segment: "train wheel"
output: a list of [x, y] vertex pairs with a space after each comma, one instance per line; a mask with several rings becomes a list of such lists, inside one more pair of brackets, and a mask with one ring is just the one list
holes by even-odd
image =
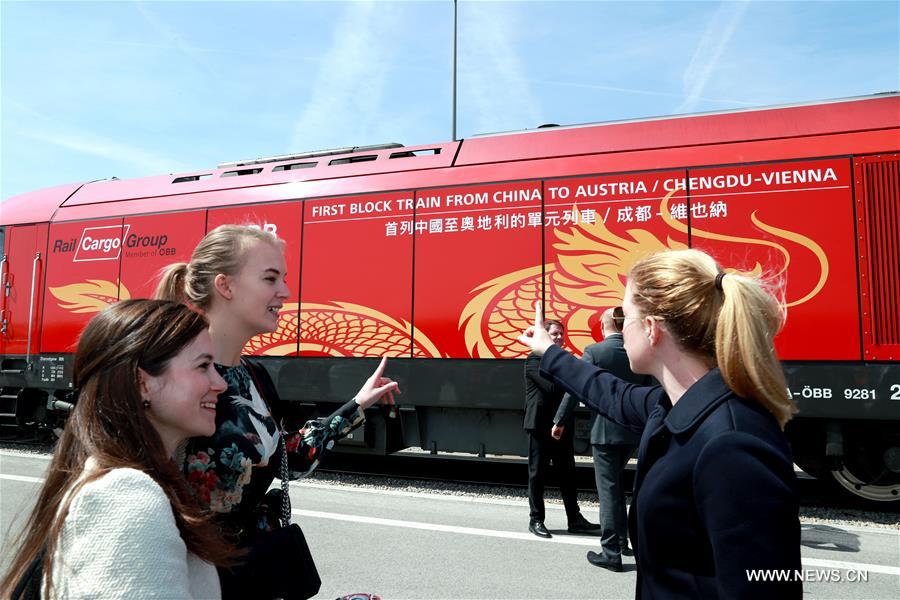
[[900, 440], [895, 433], [887, 430], [875, 431], [858, 428], [844, 431], [845, 439], [844, 455], [831, 473], [834, 479], [839, 485], [855, 495], [872, 502], [885, 503], [900, 502]]
[[852, 493], [866, 500], [877, 502], [900, 502], [900, 483], [894, 483], [880, 484], [876, 482], [866, 482], [858, 478], [845, 465], [843, 468], [832, 472], [832, 474], [837, 483]]

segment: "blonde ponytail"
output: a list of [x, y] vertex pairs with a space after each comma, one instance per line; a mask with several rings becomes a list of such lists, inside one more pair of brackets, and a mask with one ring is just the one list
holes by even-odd
[[783, 371], [774, 348], [774, 337], [784, 322], [784, 307], [765, 287], [759, 279], [742, 273], [722, 275], [723, 271], [710, 255], [695, 249], [657, 253], [636, 263], [629, 276], [633, 301], [642, 314], [660, 317], [682, 348], [708, 363], [710, 367], [718, 366], [727, 385], [739, 396], [757, 401], [771, 411], [782, 428], [797, 410], [789, 396]]
[[741, 397], [755, 399], [771, 411], [782, 428], [797, 410], [787, 391], [787, 384], [774, 347], [774, 337], [782, 327], [784, 320], [784, 308], [756, 279], [736, 274], [729, 274], [721, 279], [724, 300], [716, 328], [716, 358], [724, 379], [730, 388]]
[[161, 273], [161, 277], [154, 294], [154, 299], [159, 300], [167, 300], [181, 303], [185, 303], [185, 280], [188, 268], [188, 263], [182, 262], [178, 263], [174, 263], [162, 269]]

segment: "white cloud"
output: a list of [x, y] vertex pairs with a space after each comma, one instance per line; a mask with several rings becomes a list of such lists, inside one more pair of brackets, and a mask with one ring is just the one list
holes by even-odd
[[58, 132], [50, 133], [39, 130], [21, 130], [16, 133], [22, 136], [81, 153], [105, 158], [130, 167], [143, 175], [156, 175], [172, 172], [179, 170], [176, 161], [156, 155], [151, 152], [91, 133], [77, 132]]
[[385, 111], [382, 103], [396, 31], [398, 17], [396, 5], [370, 2], [348, 3], [334, 27], [330, 47], [323, 52], [323, 57], [314, 80], [309, 86], [312, 92], [292, 130], [291, 148], [298, 150], [314, 150], [355, 144], [361, 145], [383, 141], [378, 135], [384, 130], [378, 120]]
[[704, 91], [709, 80], [715, 71], [727, 46], [740, 23], [749, 5], [749, 1], [742, 0], [737, 2], [725, 1], [721, 3], [705, 31], [684, 73], [683, 80], [685, 99], [678, 108], [676, 112], [692, 112], [703, 98]]
[[[619, 92], [625, 94], [640, 95], [658, 97], [672, 97], [683, 98], [683, 94], [679, 93], [651, 90], [637, 88], [610, 86], [599, 84], [537, 79], [530, 78], [526, 80], [533, 83], [543, 85], [595, 89], [604, 91]], [[697, 100], [713, 103], [725, 104], [743, 106], [754, 106], [753, 103], [741, 100], [721, 98], [711, 98], [698, 95]]]
[[170, 46], [164, 44], [160, 47], [166, 48], [170, 47], [178, 50], [197, 68], [201, 71], [213, 82], [219, 83], [219, 79], [209, 65], [201, 50], [194, 47], [186, 41], [184, 37], [148, 8], [144, 2], [135, 2], [134, 6], [144, 21], [155, 33], [161, 40], [169, 42]]
[[522, 53], [515, 47], [515, 36], [527, 30], [519, 22], [515, 4], [506, 3], [466, 3], [460, 7], [460, 30], [458, 52], [459, 59], [458, 104], [475, 123], [464, 122], [465, 130], [479, 133], [512, 129], [533, 128], [539, 125], [542, 114], [540, 103], [528, 84], [525, 67], [520, 57]]

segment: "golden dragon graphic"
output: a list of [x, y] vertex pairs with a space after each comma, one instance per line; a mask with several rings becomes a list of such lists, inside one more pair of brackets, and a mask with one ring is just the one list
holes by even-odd
[[[301, 310], [297, 302], [285, 304], [280, 314], [277, 329], [273, 332], [258, 335], [251, 339], [245, 347], [246, 354], [282, 356], [296, 354], [298, 333], [300, 337], [299, 352], [318, 355], [355, 357], [409, 356], [409, 335], [413, 335], [412, 355], [416, 358], [437, 358], [443, 355], [428, 337], [405, 320], [393, 318], [372, 308], [349, 303], [335, 302], [330, 303], [304, 303]], [[108, 281], [91, 279], [84, 282], [49, 288], [61, 308], [74, 313], [94, 313], [117, 301], [130, 298], [130, 293], [124, 285]]]
[[336, 302], [317, 304], [304, 302], [301, 307], [302, 326], [300, 336], [300, 352], [322, 354], [332, 356], [409, 356], [409, 334], [412, 333], [412, 358], [440, 358], [442, 354], [434, 343], [421, 331], [412, 327], [408, 321], [393, 318], [372, 308], [350, 303]]
[[[533, 322], [534, 302], [540, 298], [542, 274], [546, 279], [544, 306], [546, 318], [558, 319], [566, 324], [567, 345], [580, 349], [596, 341], [592, 334], [592, 325], [605, 309], [621, 304], [628, 272], [636, 261], [653, 253], [668, 249], [684, 249], [687, 245], [668, 236], [663, 241], [644, 229], [628, 229], [623, 236], [615, 235], [599, 218], [594, 222], [553, 228], [557, 261], [524, 269], [489, 280], [472, 290], [473, 297], [463, 309], [458, 326], [464, 334], [466, 346], [472, 357], [521, 358], [527, 353], [516, 340], [519, 334]], [[802, 304], [817, 295], [827, 281], [829, 266], [825, 253], [817, 243], [807, 237], [763, 223], [753, 211], [751, 222], [762, 231], [807, 248], [819, 261], [820, 275], [814, 288], [800, 298], [786, 303], [788, 307]], [[769, 247], [783, 256], [783, 263], [778, 271], [767, 275], [767, 279], [778, 280], [790, 265], [790, 252], [782, 245], [774, 241], [733, 236], [704, 231], [692, 226], [691, 237]], [[666, 225], [676, 232], [687, 235], [688, 226], [672, 216], [668, 205], [674, 190], [660, 200], [660, 214]], [[763, 267], [758, 262], [751, 271], [756, 274], [763, 273]]]
[[89, 313], [98, 312], [107, 306], [119, 300], [130, 299], [130, 293], [121, 283], [95, 279], [89, 279], [84, 282], [49, 288], [50, 293], [58, 300], [59, 307], [74, 313]]
[[[521, 358], [526, 352], [516, 338], [533, 320], [533, 303], [540, 298], [542, 278], [546, 279], [545, 316], [566, 322], [568, 345], [580, 349], [593, 342], [592, 328], [602, 310], [622, 303], [627, 274], [634, 263], [649, 254], [668, 249], [686, 249], [685, 244], [668, 236], [661, 240], [645, 229], [629, 229], [621, 236], [611, 232], [600, 219], [595, 222], [553, 228], [556, 262], [531, 267], [496, 277], [474, 288], [458, 320], [470, 356], [474, 358]], [[446, 356], [428, 336], [405, 320], [395, 318], [372, 308], [348, 302], [333, 301], [320, 303], [284, 304], [276, 331], [256, 336], [244, 347], [247, 354], [284, 356], [296, 353], [298, 345], [302, 354], [333, 356], [407, 356], [412, 334], [412, 357], [417, 358], [440, 358]], [[126, 287], [118, 282], [90, 279], [84, 282], [49, 288], [61, 308], [76, 313], [96, 313], [112, 302], [131, 297]], [[759, 229], [779, 239], [787, 240], [809, 250], [819, 262], [819, 277], [813, 288], [799, 298], [785, 303], [790, 308], [812, 299], [824, 287], [829, 271], [827, 256], [818, 244], [805, 236], [766, 224], [753, 211], [750, 221]], [[778, 271], [766, 275], [774, 281], [785, 273], [791, 261], [789, 249], [776, 241], [718, 234], [692, 227], [690, 233], [695, 238], [766, 247], [780, 254], [783, 260]], [[675, 232], [686, 235], [688, 226], [672, 216], [667, 206], [673, 192], [661, 199], [660, 213], [665, 224]], [[751, 271], [757, 274], [764, 272], [758, 262]]]

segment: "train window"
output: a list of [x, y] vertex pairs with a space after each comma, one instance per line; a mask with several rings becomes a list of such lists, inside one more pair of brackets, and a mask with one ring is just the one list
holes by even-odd
[[373, 161], [377, 159], [377, 155], [365, 155], [361, 156], [355, 156], [344, 158], [335, 159], [330, 161], [329, 165], [337, 165], [348, 164], [352, 163]]
[[440, 154], [441, 150], [440, 148], [436, 148], [432, 149], [409, 151], [404, 151], [392, 153], [389, 158], [391, 159], [400, 158], [407, 158], [421, 156], [431, 156]]
[[252, 175], [260, 173], [264, 169], [260, 168], [252, 168], [248, 169], [243, 169], [231, 171], [227, 171], [220, 176], [222, 177]]
[[293, 170], [303, 169], [308, 168], [312, 168], [316, 166], [318, 162], [304, 162], [300, 163], [293, 163], [285, 165], [278, 165], [272, 169], [273, 172]]
[[179, 177], [175, 178], [172, 182], [173, 184], [178, 183], [197, 181], [208, 178], [212, 176], [211, 174], [201, 174], [199, 175], [195, 175]]

